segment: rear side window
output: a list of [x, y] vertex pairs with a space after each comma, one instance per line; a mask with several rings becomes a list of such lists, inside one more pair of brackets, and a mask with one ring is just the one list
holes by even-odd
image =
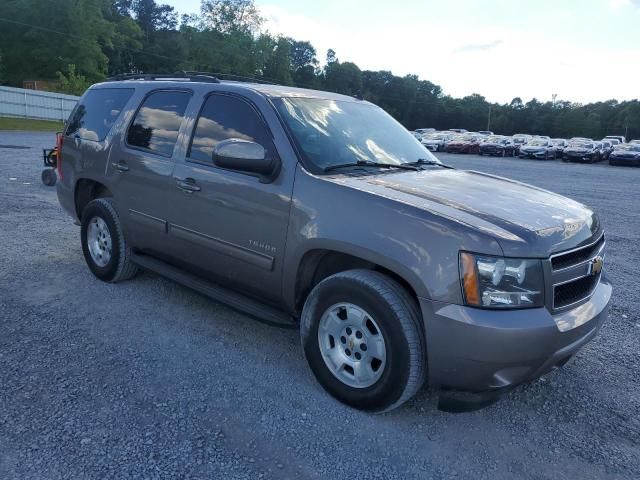
[[206, 101], [197, 122], [188, 156], [192, 159], [205, 162], [212, 162], [213, 150], [219, 142], [229, 139], [242, 139], [259, 143], [266, 151], [268, 156], [273, 156], [275, 152], [271, 136], [261, 117], [247, 102], [235, 97], [224, 95], [211, 95]]
[[107, 135], [133, 93], [134, 89], [96, 89], [88, 91], [74, 110], [69, 120], [66, 132], [66, 136], [76, 136], [84, 140], [97, 141], [102, 141]]
[[129, 129], [127, 136], [127, 143], [131, 146], [146, 149], [158, 154], [169, 157], [173, 155], [173, 150], [177, 140], [178, 134], [191, 93], [183, 91], [158, 91], [146, 97], [135, 117]]

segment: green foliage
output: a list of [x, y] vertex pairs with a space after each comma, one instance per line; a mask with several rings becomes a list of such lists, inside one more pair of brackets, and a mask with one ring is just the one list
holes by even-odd
[[324, 76], [324, 86], [329, 90], [350, 95], [357, 95], [361, 94], [362, 86], [362, 72], [354, 63], [348, 62], [342, 63], [336, 61], [326, 65]]
[[1, 85], [4, 81], [4, 68], [3, 61], [2, 52], [0, 49], [0, 83]]
[[264, 77], [272, 81], [286, 85], [292, 85], [291, 68], [291, 46], [288, 39], [282, 37], [278, 39], [272, 54], [265, 65], [264, 73]]
[[52, 132], [61, 131], [64, 126], [62, 122], [56, 121], [50, 121], [19, 118], [8, 118], [0, 117], [0, 131], [6, 130], [19, 131], [35, 131]]
[[613, 100], [584, 105], [564, 101], [542, 102], [535, 99], [525, 103], [518, 96], [505, 105], [492, 104], [478, 93], [457, 99], [443, 94], [441, 87], [414, 75], [399, 77], [387, 71], [362, 71], [353, 63], [340, 61], [336, 52], [330, 49], [326, 53], [324, 67], [320, 66], [314, 46], [308, 41], [275, 36], [262, 29], [264, 21], [253, 0], [202, 0], [200, 14], [179, 16], [174, 8], [154, 0], [0, 0], [2, 7], [0, 22], [0, 81], [20, 87], [24, 80], [59, 80], [62, 90], [79, 95], [89, 83], [103, 80], [107, 75], [143, 72], [167, 73], [182, 70], [207, 71], [253, 77], [301, 87], [323, 89], [354, 96], [359, 95], [381, 106], [407, 127], [464, 128], [471, 130], [485, 130], [490, 120], [490, 129], [503, 134], [523, 133], [546, 134], [555, 137], [588, 136], [596, 138], [608, 134], [621, 133], [636, 138], [640, 137], [640, 101], [618, 102]]
[[202, 0], [201, 6], [202, 22], [202, 28], [214, 29], [224, 33], [228, 33], [237, 31], [250, 32], [256, 32], [260, 29], [264, 22], [257, 9], [253, 0]]
[[82, 95], [86, 89], [92, 84], [87, 80], [85, 76], [77, 74], [75, 64], [70, 64], [67, 68], [67, 73], [57, 72], [58, 82], [59, 86], [58, 90], [60, 93], [64, 93], [72, 95]]

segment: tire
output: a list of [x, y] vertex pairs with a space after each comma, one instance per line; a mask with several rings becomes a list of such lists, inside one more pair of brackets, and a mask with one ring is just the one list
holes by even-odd
[[42, 170], [41, 177], [42, 183], [47, 186], [54, 186], [57, 182], [57, 175], [54, 169], [49, 168]]
[[[81, 229], [81, 239], [83, 252], [87, 265], [95, 276], [104, 282], [115, 283], [129, 279], [136, 275], [138, 268], [131, 260], [131, 249], [125, 240], [121, 223], [111, 198], [100, 198], [89, 202], [82, 212]], [[96, 231], [98, 236], [105, 235], [101, 240], [91, 240], [96, 237]]]
[[[333, 275], [319, 283], [312, 291], [306, 300], [301, 319], [301, 340], [306, 359], [315, 377], [327, 392], [340, 401], [352, 407], [371, 412], [384, 412], [398, 407], [414, 395], [424, 384], [426, 376], [426, 349], [421, 327], [422, 320], [417, 303], [405, 289], [392, 279], [378, 272], [366, 270], [352, 270]], [[369, 374], [368, 383], [357, 385], [349, 384], [358, 380], [354, 370], [350, 365], [359, 366]], [[319, 330], [331, 311], [337, 312], [331, 325], [337, 325], [336, 335], [330, 335], [331, 328]], [[329, 368], [332, 352], [336, 355], [341, 368]], [[376, 349], [384, 352], [382, 363], [372, 351]], [[367, 343], [378, 346], [364, 351], [362, 345]], [[358, 309], [362, 319], [358, 320]], [[319, 331], [326, 332], [319, 336]]]

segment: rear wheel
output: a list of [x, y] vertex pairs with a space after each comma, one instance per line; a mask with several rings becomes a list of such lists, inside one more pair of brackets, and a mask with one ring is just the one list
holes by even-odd
[[139, 268], [130, 260], [131, 250], [125, 239], [120, 221], [111, 198], [100, 198], [89, 202], [83, 211], [81, 225], [81, 237], [83, 253], [87, 264], [94, 275], [102, 281], [113, 283], [126, 280], [134, 276]]
[[413, 396], [423, 384], [426, 374], [426, 352], [420, 326], [421, 318], [416, 302], [403, 287], [392, 279], [378, 272], [365, 270], [352, 270], [334, 275], [324, 280], [315, 287], [305, 302], [301, 322], [301, 339], [306, 358], [317, 380], [330, 394], [342, 402], [359, 409], [377, 412], [392, 410]]
[[49, 186], [53, 186], [56, 184], [57, 180], [57, 175], [54, 169], [48, 168], [43, 170], [41, 175], [41, 179], [44, 185]]

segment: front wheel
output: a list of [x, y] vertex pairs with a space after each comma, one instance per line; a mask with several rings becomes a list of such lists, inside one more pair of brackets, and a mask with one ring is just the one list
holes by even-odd
[[121, 223], [111, 198], [100, 198], [89, 202], [82, 212], [81, 227], [81, 238], [83, 253], [87, 264], [94, 275], [102, 281], [113, 283], [129, 279], [137, 273], [138, 268], [130, 259], [131, 249], [125, 240]]
[[301, 319], [301, 338], [305, 356], [316, 378], [326, 391], [342, 402], [355, 408], [375, 412], [387, 411], [397, 407], [413, 396], [423, 385], [426, 374], [426, 351], [421, 330], [421, 317], [417, 303], [404, 288], [392, 279], [378, 272], [366, 270], [353, 270], [336, 274], [320, 282], [312, 291], [306, 300]]

